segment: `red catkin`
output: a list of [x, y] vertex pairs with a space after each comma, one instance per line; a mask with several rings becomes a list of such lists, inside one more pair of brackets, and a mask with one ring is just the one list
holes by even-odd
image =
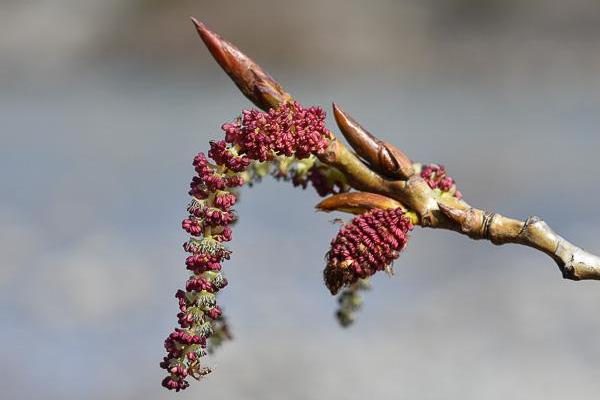
[[[187, 269], [192, 273], [183, 290], [179, 290], [176, 294], [179, 306], [178, 320], [179, 326], [165, 339], [164, 346], [167, 353], [160, 365], [169, 374], [161, 381], [164, 388], [179, 391], [189, 387], [188, 376], [199, 379], [209, 373], [210, 369], [200, 364], [200, 359], [207, 354], [207, 340], [223, 321], [221, 308], [216, 304], [216, 294], [228, 284], [221, 272], [222, 262], [230, 258], [230, 251], [222, 244], [232, 239], [231, 225], [236, 217], [232, 209], [237, 197], [230, 189], [244, 185], [244, 180], [240, 174], [247, 169], [252, 161], [271, 161], [277, 156], [293, 156], [300, 159], [322, 152], [327, 148], [331, 134], [325, 127], [325, 112], [318, 107], [304, 108], [296, 102], [290, 102], [270, 111], [246, 110], [236, 122], [222, 125], [226, 140], [210, 141], [209, 160], [203, 152], [196, 155], [192, 163], [196, 174], [191, 181], [189, 193], [192, 199], [187, 209], [190, 215], [182, 221], [182, 228], [192, 236], [183, 246], [184, 250], [190, 253], [185, 262]], [[311, 178], [316, 187], [325, 185], [316, 176]]]
[[422, 167], [420, 175], [427, 183], [432, 189], [438, 189], [444, 192], [449, 192], [453, 187], [455, 190], [453, 195], [457, 198], [461, 200], [462, 194], [456, 187], [454, 179], [447, 175], [447, 171], [443, 165], [433, 164], [429, 164]]
[[359, 279], [364, 279], [387, 267], [399, 256], [399, 252], [404, 249], [408, 240], [408, 233], [413, 227], [409, 219], [405, 217], [402, 210], [399, 208], [388, 210], [375, 209], [356, 217], [349, 223], [343, 226], [331, 244], [331, 248], [326, 257], [327, 263], [324, 273], [325, 284], [332, 294], [336, 294], [343, 286], [351, 285]]

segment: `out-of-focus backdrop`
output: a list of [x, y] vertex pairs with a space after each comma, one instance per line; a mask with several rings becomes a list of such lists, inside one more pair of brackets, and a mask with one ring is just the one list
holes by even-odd
[[593, 252], [600, 253], [598, 152], [600, 148], [600, 2], [592, 0], [319, 1], [2, 0], [0, 7], [0, 344], [0, 398], [10, 399], [358, 399], [597, 399], [600, 393], [600, 287], [598, 283], [564, 281], [551, 259], [519, 246], [497, 247], [447, 232], [416, 229], [405, 253], [396, 263], [396, 277], [376, 276], [356, 325], [344, 331], [334, 322], [335, 301], [322, 285], [323, 256], [338, 226], [328, 222], [335, 216], [315, 214], [316, 194], [269, 180], [242, 195], [231, 260], [224, 265], [230, 284], [221, 296], [236, 339], [222, 348], [210, 360], [215, 373], [177, 396], [160, 388], [163, 338], [176, 323], [177, 306], [173, 294], [186, 280], [180, 221], [184, 216], [192, 157], [248, 104], [202, 45], [187, 17], [197, 16], [260, 63], [303, 103], [328, 106], [334, 99], [373, 132], [403, 148], [414, 160], [444, 163], [470, 203], [515, 217], [540, 216], [567, 238]]

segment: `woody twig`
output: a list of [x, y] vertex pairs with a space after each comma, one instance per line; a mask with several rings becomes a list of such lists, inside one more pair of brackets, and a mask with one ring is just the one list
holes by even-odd
[[[334, 104], [333, 111], [338, 126], [352, 148], [354, 153], [337, 138], [332, 139], [326, 152], [317, 156], [321, 162], [342, 172], [352, 188], [358, 191], [349, 196], [345, 194], [335, 195], [318, 204], [317, 208], [323, 211], [336, 211], [360, 213], [370, 208], [392, 208], [401, 205], [407, 209], [414, 224], [427, 228], [452, 230], [474, 239], [484, 239], [498, 245], [510, 243], [525, 245], [544, 252], [554, 259], [561, 271], [564, 278], [572, 280], [600, 280], [600, 258], [587, 252], [558, 235], [539, 217], [530, 217], [523, 221], [506, 217], [499, 214], [478, 209], [456, 196], [449, 196], [446, 192], [432, 189], [423, 176], [416, 172], [415, 165], [400, 149], [377, 138], [362, 127], [338, 106]], [[264, 110], [292, 99], [290, 95], [255, 63], [236, 48], [209, 30], [200, 22], [193, 20], [198, 32], [213, 56], [234, 81], [243, 93], [257, 106]], [[375, 200], [374, 194], [381, 196]]]
[[225, 244], [232, 239], [232, 224], [238, 218], [233, 208], [237, 201], [237, 188], [258, 181], [268, 173], [304, 188], [311, 183], [320, 196], [328, 196], [315, 207], [324, 212], [338, 211], [353, 215], [352, 220], [342, 226], [332, 241], [323, 273], [325, 284], [332, 294], [337, 294], [344, 288], [339, 297], [338, 321], [344, 326], [351, 324], [361, 303], [360, 293], [369, 287], [366, 280], [378, 270], [393, 274], [392, 263], [406, 246], [413, 226], [454, 231], [474, 239], [485, 239], [495, 244], [516, 243], [540, 250], [553, 258], [567, 280], [600, 279], [600, 259], [563, 239], [538, 217], [531, 217], [521, 221], [471, 207], [463, 198], [454, 181], [441, 165], [415, 163], [397, 147], [377, 138], [334, 103], [333, 110], [337, 125], [351, 147], [348, 147], [325, 126], [325, 112], [319, 107], [303, 107], [272, 78], [242, 52], [197, 21], [193, 20], [199, 34], [213, 56], [241, 90], [261, 110], [246, 110], [234, 121], [223, 125], [224, 140], [210, 141], [210, 151], [197, 153], [193, 162], [195, 174], [190, 184], [189, 216], [182, 221], [182, 227], [190, 236], [182, 248], [190, 254], [184, 262], [190, 273], [184, 289], [178, 290], [176, 296], [179, 304], [178, 325], [163, 342], [167, 354], [159, 365], [168, 372], [162, 383], [168, 389], [179, 391], [189, 387], [188, 378], [201, 379], [212, 370], [203, 364], [203, 357], [232, 336], [217, 294], [229, 284], [222, 271], [222, 264], [230, 259], [231, 252]]
[[[573, 280], [600, 279], [600, 258], [587, 252], [558, 235], [539, 217], [530, 217], [522, 221], [472, 207], [463, 200], [432, 189], [421, 175], [415, 172], [414, 163], [398, 148], [377, 138], [361, 126], [338, 106], [334, 103], [333, 110], [338, 127], [352, 148], [354, 153], [337, 138], [333, 138], [326, 152], [318, 156], [321, 162], [342, 172], [354, 190], [362, 192], [365, 200], [361, 200], [361, 193], [335, 195], [317, 205], [317, 209], [324, 211], [363, 212], [369, 208], [389, 208], [403, 205], [410, 213], [414, 224], [427, 228], [452, 230], [474, 239], [484, 239], [498, 245], [509, 243], [522, 244], [544, 252], [554, 259], [562, 272], [564, 278]], [[202, 23], [194, 20], [197, 30], [213, 56], [243, 92], [254, 104], [263, 110], [293, 99], [278, 83], [235, 47], [207, 29]], [[375, 194], [382, 196], [379, 201], [373, 201]]]

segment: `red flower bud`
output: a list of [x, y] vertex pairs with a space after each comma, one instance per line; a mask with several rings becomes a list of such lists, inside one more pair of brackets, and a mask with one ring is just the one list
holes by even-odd
[[330, 250], [327, 254], [327, 265], [324, 271], [325, 282], [332, 294], [336, 294], [342, 286], [354, 284], [358, 279], [365, 278], [372, 275], [377, 271], [385, 269], [399, 256], [399, 252], [404, 248], [408, 240], [408, 232], [413, 228], [410, 220], [404, 216], [401, 208], [387, 210], [375, 209], [356, 217], [342, 228], [332, 242]]
[[420, 175], [427, 183], [432, 189], [438, 189], [444, 192], [448, 192], [454, 188], [455, 189], [454, 196], [461, 200], [462, 194], [456, 188], [454, 179], [447, 175], [445, 167], [440, 165], [434, 164], [430, 164], [422, 167]]

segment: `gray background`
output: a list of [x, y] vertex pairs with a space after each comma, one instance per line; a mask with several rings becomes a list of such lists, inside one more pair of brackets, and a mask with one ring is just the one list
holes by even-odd
[[564, 236], [591, 251], [600, 254], [598, 151], [600, 147], [600, 4], [596, 1], [458, 1], [288, 1], [4, 0], [0, 3], [0, 310], [0, 376], [2, 399], [152, 399], [209, 397], [213, 399], [597, 399], [600, 391], [600, 288], [596, 282], [565, 282], [549, 257], [525, 248], [477, 243], [452, 233], [416, 229], [405, 253], [396, 263], [396, 277], [377, 276], [355, 327], [342, 331], [333, 319], [335, 303], [322, 284], [323, 255], [336, 231], [331, 215], [315, 214], [316, 194], [269, 180], [243, 193], [231, 248], [235, 252], [225, 268], [230, 284], [221, 297], [236, 337], [210, 360], [215, 374], [177, 396], [160, 388], [162, 341], [176, 321], [177, 306], [173, 294], [186, 278], [180, 221], [184, 216], [193, 155], [220, 134], [219, 127], [249, 105], [201, 45], [187, 16], [195, 15], [251, 55], [305, 104], [329, 105], [333, 99], [374, 132], [404, 149], [414, 160], [445, 163], [470, 203], [516, 217], [539, 215]]

